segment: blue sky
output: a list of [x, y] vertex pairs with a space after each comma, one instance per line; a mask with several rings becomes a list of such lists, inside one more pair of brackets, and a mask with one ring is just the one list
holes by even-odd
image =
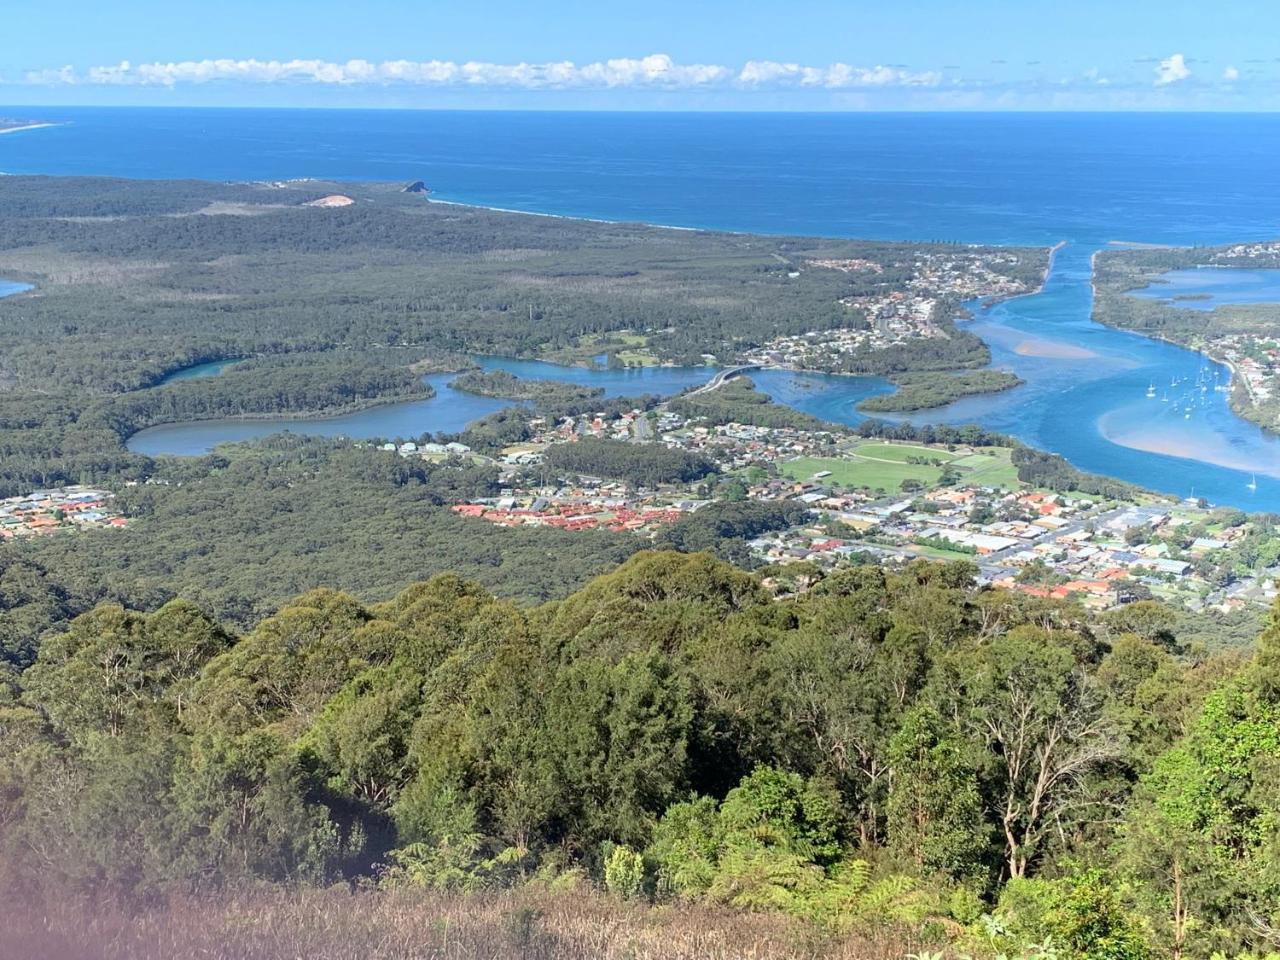
[[565, 0], [416, 3], [392, 0], [220, 0], [216, 4], [150, 0], [5, 1], [0, 27], [0, 103], [32, 106], [60, 104], [337, 106], [552, 109], [931, 109], [1083, 109], [1280, 110], [1280, 4], [1275, 0], [1056, 0], [847, 0], [627, 2]]

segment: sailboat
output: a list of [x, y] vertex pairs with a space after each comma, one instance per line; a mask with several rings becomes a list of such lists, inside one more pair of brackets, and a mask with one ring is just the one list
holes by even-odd
[[1251, 481], [1247, 484], [1247, 488], [1252, 491], [1256, 491], [1257, 487], [1256, 479], [1256, 475], [1251, 475]]
[[1156, 391], [1153, 383], [1147, 388], [1146, 395], [1148, 398], [1152, 398], [1156, 396]]

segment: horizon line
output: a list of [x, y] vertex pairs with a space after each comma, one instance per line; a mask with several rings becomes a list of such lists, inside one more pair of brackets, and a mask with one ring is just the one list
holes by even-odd
[[[1080, 108], [1004, 109], [987, 107], [860, 109], [740, 108], [544, 107], [424, 106], [200, 104], [108, 104], [74, 103], [44, 104], [15, 102], [0, 104], [0, 110], [127, 110], [150, 111], [195, 110], [222, 111], [307, 111], [451, 113], [610, 114], [691, 115], [815, 115], [838, 116], [877, 115], [990, 115], [995, 116], [1038, 115], [1108, 115], [1123, 116], [1146, 115], [1160, 116], [1181, 115], [1238, 115], [1257, 116], [1280, 115], [1280, 108], [1235, 109], [1191, 108], [1121, 108], [1099, 109]], [[38, 120], [33, 116], [20, 119]]]

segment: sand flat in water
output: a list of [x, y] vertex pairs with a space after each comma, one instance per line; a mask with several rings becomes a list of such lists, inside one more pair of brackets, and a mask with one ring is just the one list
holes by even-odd
[[1023, 356], [1070, 360], [1079, 360], [1096, 358], [1097, 354], [1088, 349], [1060, 341], [1036, 338], [1024, 340], [1012, 348], [1014, 352]]

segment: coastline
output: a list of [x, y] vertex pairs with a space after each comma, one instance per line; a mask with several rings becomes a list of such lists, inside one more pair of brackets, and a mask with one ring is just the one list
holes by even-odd
[[36, 122], [19, 126], [0, 129], [0, 135], [16, 133], [26, 131], [48, 128], [63, 125], [55, 122]]
[[[791, 237], [806, 239], [844, 241], [859, 243], [875, 242], [908, 246], [940, 245], [944, 241], [909, 239], [887, 239], [864, 236], [851, 236], [802, 233], [775, 233], [769, 231], [687, 226], [640, 220], [624, 220], [508, 208], [465, 201], [441, 199], [430, 194], [422, 198], [425, 203], [446, 205], [483, 211], [619, 226], [631, 225], [649, 228], [705, 234], [718, 234], [734, 236]], [[1062, 240], [1049, 249], [1039, 244], [1005, 243], [980, 243], [957, 241], [956, 246], [971, 249], [986, 249], [1049, 250], [1049, 261], [1045, 271], [1046, 278], [1051, 270], [1053, 256], [1059, 248], [1067, 245], [1068, 241]], [[299, 182], [315, 178], [303, 178], [289, 182]], [[1016, 293], [1009, 298], [1028, 295]]]
[[626, 221], [601, 218], [522, 210], [460, 201], [439, 199], [427, 195], [425, 202], [431, 204], [439, 204], [491, 212], [610, 225], [632, 225], [658, 229], [700, 233], [714, 233], [749, 236], [754, 234], [743, 231], [739, 231], [683, 226], [642, 221]]

